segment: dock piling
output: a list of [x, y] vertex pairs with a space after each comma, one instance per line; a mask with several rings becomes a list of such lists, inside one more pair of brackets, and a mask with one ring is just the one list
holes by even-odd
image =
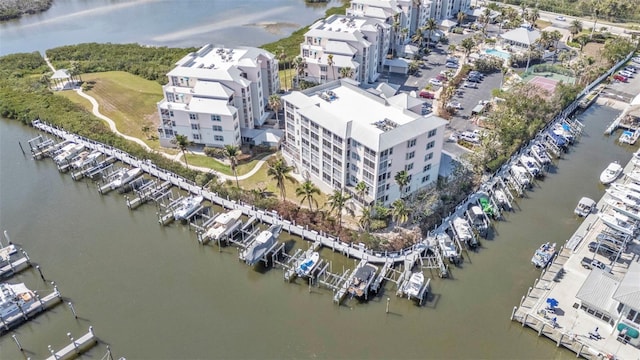
[[71, 301], [69, 301], [68, 304], [68, 306], [72, 312], [73, 315], [76, 320], [78, 317], [74, 307]]
[[18, 347], [18, 349], [22, 352], [24, 352], [24, 350], [22, 346], [17, 338], [18, 337], [14, 334], [13, 333], [12, 337], [14, 341]]
[[46, 282], [46, 280], [39, 265], [36, 265], [36, 268], [42, 280]]
[[23, 154], [23, 155], [27, 155], [26, 154], [20, 141], [19, 142], [19, 146]]
[[512, 311], [512, 313], [510, 319], [511, 320], [513, 320], [518, 307], [516, 306], [515, 305]]
[[386, 311], [384, 311], [388, 314], [389, 312], [390, 298], [391, 297], [387, 297], [386, 307]]

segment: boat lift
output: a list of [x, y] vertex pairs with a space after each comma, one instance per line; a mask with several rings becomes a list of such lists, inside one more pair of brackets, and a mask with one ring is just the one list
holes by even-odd
[[171, 186], [171, 182], [167, 181], [160, 184], [155, 180], [153, 180], [144, 184], [140, 187], [133, 190], [136, 196], [132, 199], [127, 196], [125, 196], [127, 207], [132, 210], [136, 209], [136, 208], [150, 200], [154, 200], [156, 198], [154, 194], [168, 190]]
[[37, 137], [28, 140], [28, 142], [32, 156], [34, 159], [38, 160], [46, 156], [48, 151], [57, 144], [53, 140], [42, 135], [38, 135]]

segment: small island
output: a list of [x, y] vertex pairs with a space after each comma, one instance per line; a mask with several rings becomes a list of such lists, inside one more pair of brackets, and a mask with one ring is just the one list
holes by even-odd
[[5, 0], [0, 3], [0, 21], [5, 21], [18, 18], [25, 14], [34, 14], [48, 10], [53, 5], [53, 0]]

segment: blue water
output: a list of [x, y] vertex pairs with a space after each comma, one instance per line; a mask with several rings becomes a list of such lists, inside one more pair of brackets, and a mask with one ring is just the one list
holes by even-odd
[[493, 49], [488, 49], [484, 51], [486, 54], [500, 57], [506, 60], [507, 60], [510, 58], [510, 54], [505, 52]]

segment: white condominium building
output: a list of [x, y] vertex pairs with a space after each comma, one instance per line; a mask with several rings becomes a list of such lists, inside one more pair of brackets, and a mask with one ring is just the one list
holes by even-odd
[[278, 63], [273, 54], [261, 49], [249, 47], [242, 47], [233, 49], [216, 47], [209, 44], [195, 52], [187, 55], [178, 62], [176, 67], [167, 74], [169, 82], [163, 87], [164, 99], [157, 104], [160, 116], [159, 137], [162, 146], [170, 146], [176, 134], [185, 135], [191, 141], [197, 144], [219, 147], [230, 144], [241, 145], [240, 128], [254, 128], [262, 125], [270, 113], [264, 111], [268, 103], [268, 97], [279, 90]]
[[398, 172], [405, 170], [409, 176], [409, 184], [402, 189], [405, 196], [437, 180], [446, 121], [434, 115], [423, 116], [407, 109], [410, 102], [406, 94], [399, 94], [386, 99], [358, 87], [356, 83], [348, 79], [342, 79], [299, 92], [294, 92], [282, 97], [285, 113], [286, 138], [283, 150], [284, 157], [297, 171], [312, 181], [326, 193], [334, 189], [342, 189], [349, 193], [354, 193], [354, 186], [362, 180], [368, 185], [368, 192], [365, 198], [367, 203], [378, 201], [388, 204], [400, 197], [400, 189], [394, 178]]
[[457, 15], [459, 11], [466, 12], [470, 8], [471, 0], [431, 0], [431, 17], [437, 20], [442, 20], [451, 19], [457, 22]]
[[300, 44], [301, 54], [305, 61], [305, 78], [310, 81], [321, 83], [341, 78], [341, 69], [351, 69], [351, 78], [359, 82], [375, 82], [382, 70], [382, 63], [387, 53], [389, 46], [389, 25], [377, 19], [357, 18], [340, 15], [332, 15], [313, 24], [304, 36], [304, 42]]

